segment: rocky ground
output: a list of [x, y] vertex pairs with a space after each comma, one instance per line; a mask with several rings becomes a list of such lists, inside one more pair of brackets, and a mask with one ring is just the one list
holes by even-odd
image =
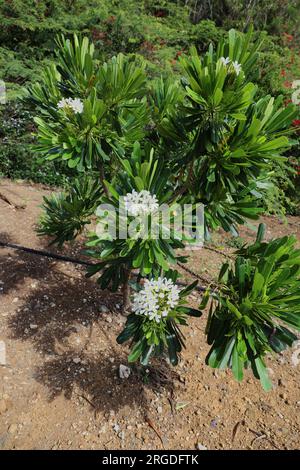
[[[0, 246], [0, 359], [2, 345], [6, 350], [6, 364], [0, 366], [0, 449], [251, 449], [298, 449], [300, 442], [300, 393], [299, 388], [300, 344], [275, 358], [268, 358], [269, 371], [274, 385], [272, 392], [265, 393], [249, 371], [242, 385], [236, 382], [229, 371], [215, 371], [206, 366], [204, 361], [208, 348], [205, 342], [204, 330], [206, 318], [193, 319], [185, 331], [187, 348], [177, 369], [171, 369], [166, 363], [144, 370], [137, 366], [132, 367], [128, 378], [120, 378], [119, 367], [126, 364], [127, 348], [116, 344], [115, 337], [123, 328], [124, 319], [120, 312], [120, 296], [101, 291], [94, 280], [85, 279], [83, 266], [65, 263]], [[50, 192], [42, 187], [2, 180], [0, 190], [4, 198], [0, 199], [0, 241], [20, 244], [34, 248], [47, 248], [46, 241], [37, 237], [35, 231], [43, 195]], [[194, 253], [189, 267], [205, 281], [214, 279], [221, 264], [240, 242], [218, 232], [212, 243], [222, 254], [204, 249]], [[284, 223], [274, 218], [263, 218], [268, 225], [267, 238], [293, 233], [300, 237], [300, 219], [291, 217]], [[241, 235], [248, 241], [255, 237], [254, 231], [250, 227], [242, 229]], [[77, 244], [68, 248], [68, 254], [82, 258]], [[201, 297], [197, 294], [190, 300], [196, 305]]]

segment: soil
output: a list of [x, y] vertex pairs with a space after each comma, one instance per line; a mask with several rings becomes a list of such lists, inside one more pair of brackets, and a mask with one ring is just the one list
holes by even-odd
[[[267, 360], [274, 388], [266, 394], [249, 370], [242, 385], [236, 382], [229, 371], [214, 371], [204, 364], [208, 350], [204, 333], [206, 315], [199, 319], [193, 319], [185, 330], [187, 346], [179, 366], [175, 369], [160, 361], [145, 370], [133, 365], [129, 378], [119, 378], [119, 365], [127, 363], [128, 347], [117, 345], [115, 337], [123, 329], [124, 319], [120, 312], [121, 296], [100, 290], [94, 279], [86, 279], [84, 267], [1, 247], [0, 254], [0, 340], [5, 342], [7, 362], [0, 367], [0, 449], [263, 449], [298, 449], [300, 442], [300, 413], [299, 368], [291, 358], [298, 354], [297, 347]], [[42, 197], [50, 191], [37, 185], [1, 180], [0, 191], [5, 197], [0, 200], [0, 240], [24, 245], [33, 248], [47, 248], [47, 240], [37, 237], [35, 229], [41, 209]], [[210, 246], [221, 253], [203, 249], [192, 253], [191, 269], [208, 281], [214, 280], [222, 262], [233, 253], [240, 240], [218, 231]], [[284, 222], [272, 217], [263, 217], [268, 226], [267, 238], [293, 233], [300, 239], [300, 218], [290, 217]], [[249, 242], [255, 238], [255, 231], [248, 227], [242, 227], [240, 236]], [[83, 257], [78, 242], [64, 250], [64, 254]], [[191, 301], [197, 306], [201, 293], [192, 295]], [[184, 273], [184, 278], [193, 278], [191, 274]]]

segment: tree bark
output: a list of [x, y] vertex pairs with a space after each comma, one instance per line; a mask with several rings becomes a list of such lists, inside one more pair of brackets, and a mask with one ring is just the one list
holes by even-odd
[[103, 164], [100, 164], [99, 169], [100, 178], [101, 184], [103, 188], [105, 195], [108, 196], [108, 192], [107, 188], [104, 183], [105, 178]]
[[129, 284], [131, 272], [131, 269], [126, 268], [125, 273], [125, 278], [123, 286], [123, 300], [122, 313], [124, 316], [128, 316], [130, 312], [131, 301], [130, 300], [130, 288]]

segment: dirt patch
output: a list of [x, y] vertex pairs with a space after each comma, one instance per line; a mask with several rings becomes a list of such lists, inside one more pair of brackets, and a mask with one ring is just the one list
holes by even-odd
[[[204, 334], [206, 318], [194, 319], [185, 330], [187, 349], [178, 368], [174, 369], [163, 363], [146, 371], [137, 366], [133, 367], [128, 379], [120, 379], [118, 374], [119, 364], [126, 364], [127, 348], [117, 345], [115, 338], [122, 328], [124, 320], [120, 313], [120, 296], [101, 291], [94, 280], [85, 279], [83, 267], [39, 257], [5, 248], [0, 249], [0, 341], [5, 341], [7, 361], [6, 367], [0, 365], [0, 449], [194, 449], [198, 446], [209, 449], [298, 449], [300, 442], [300, 416], [299, 368], [292, 364], [291, 357], [296, 351], [291, 350], [267, 360], [274, 385], [272, 392], [265, 393], [249, 371], [242, 385], [236, 382], [229, 371], [212, 371], [204, 362], [208, 350]], [[34, 230], [39, 214], [42, 197], [48, 190], [27, 184], [18, 184], [6, 180], [0, 184], [26, 207], [20, 210], [0, 199], [0, 240], [36, 248], [46, 248], [46, 241], [37, 237]], [[213, 244], [221, 253], [205, 250], [194, 252], [190, 267], [196, 272], [214, 280], [222, 261], [234, 251], [236, 242], [221, 231], [214, 236]], [[300, 219], [289, 217], [285, 224], [274, 218], [262, 218], [268, 225], [267, 238], [295, 233], [299, 240]], [[249, 228], [242, 228], [240, 235], [248, 241], [254, 239], [256, 233]], [[68, 255], [80, 255], [79, 245], [75, 244], [68, 249]], [[191, 300], [196, 304], [201, 299], [195, 294]]]

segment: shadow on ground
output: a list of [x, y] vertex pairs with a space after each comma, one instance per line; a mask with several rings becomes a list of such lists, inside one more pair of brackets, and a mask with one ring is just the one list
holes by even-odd
[[85, 279], [84, 268], [13, 250], [2, 250], [0, 254], [0, 279], [4, 279], [3, 294], [12, 297], [17, 296], [16, 309], [9, 319], [10, 339], [30, 342], [39, 354], [34, 376], [37, 381], [47, 387], [50, 401], [62, 394], [69, 400], [75, 394], [88, 401], [93, 412], [112, 410], [118, 410], [126, 406], [134, 407], [138, 405], [147, 410], [147, 400], [145, 391], [149, 387], [153, 389], [167, 388], [171, 391], [178, 375], [165, 364], [161, 365], [155, 370], [150, 368], [147, 376], [141, 368], [134, 367], [131, 376], [124, 381], [118, 377], [118, 365], [127, 363], [126, 351], [116, 343], [116, 337], [122, 328], [120, 312], [121, 296], [100, 289], [93, 279]]
[[[91, 411], [95, 413], [101, 412], [118, 411], [129, 406], [131, 408], [138, 407], [146, 412], [148, 408], [147, 389], [159, 391], [166, 389], [171, 393], [174, 385], [174, 381], [178, 379], [178, 375], [165, 364], [161, 364], [154, 368], [147, 369], [147, 374], [140, 366], [132, 366], [132, 373], [128, 379], [120, 379], [118, 373], [119, 364], [127, 364], [126, 355], [115, 352], [113, 356], [101, 355], [92, 359], [82, 354], [80, 364], [74, 364], [72, 350], [44, 364], [36, 370], [35, 379], [48, 387], [50, 401], [62, 393], [69, 400], [74, 394], [81, 397], [89, 403]], [[113, 363], [109, 360], [113, 359]]]

